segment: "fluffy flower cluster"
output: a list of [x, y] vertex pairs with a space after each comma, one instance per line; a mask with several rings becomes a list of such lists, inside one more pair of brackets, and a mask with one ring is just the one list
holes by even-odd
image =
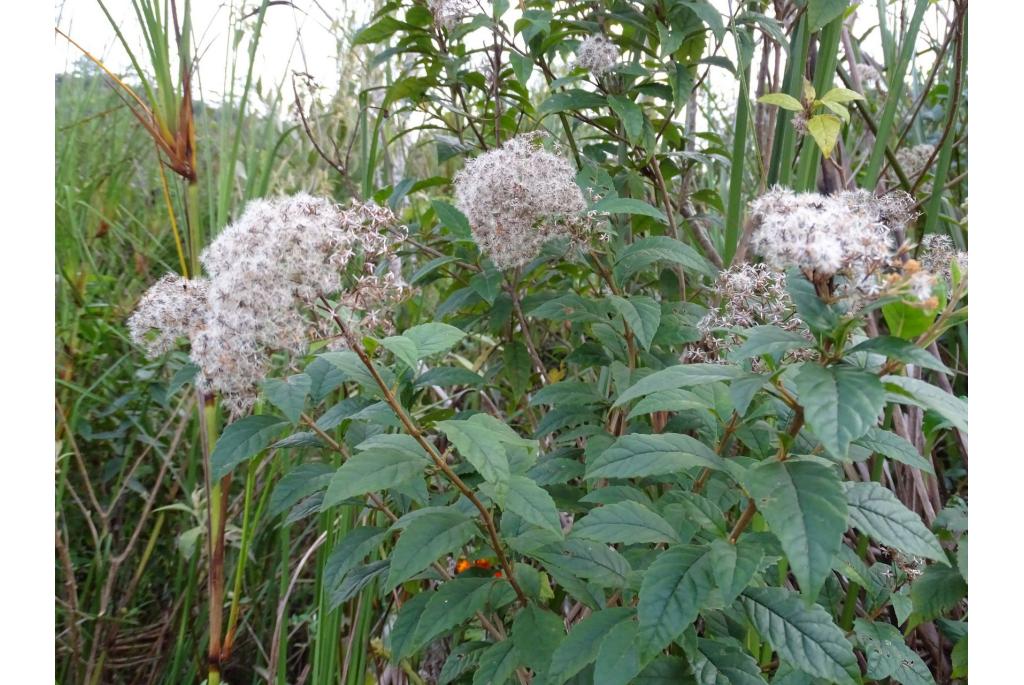
[[945, 235], [935, 234], [929, 234], [924, 237], [921, 245], [920, 258], [921, 265], [928, 271], [942, 277], [950, 285], [952, 280], [952, 263], [956, 261], [958, 269], [962, 274], [967, 272], [968, 266], [968, 252], [956, 250], [950, 237]]
[[715, 287], [720, 299], [719, 307], [711, 310], [696, 324], [702, 338], [688, 347], [681, 357], [682, 363], [695, 363], [699, 362], [716, 363], [725, 361], [728, 351], [743, 343], [738, 331], [760, 325], [773, 325], [783, 329], [809, 335], [802, 321], [796, 314], [785, 284], [784, 274], [764, 264], [755, 265], [744, 263], [732, 267], [720, 273]]
[[575, 182], [573, 167], [564, 156], [545, 150], [542, 144], [543, 135], [534, 133], [520, 136], [471, 160], [454, 178], [457, 207], [468, 217], [474, 239], [484, 254], [488, 255], [500, 270], [524, 265], [539, 253], [544, 243], [561, 236], [580, 242], [588, 233], [592, 218], [586, 213], [587, 204], [580, 188]]
[[330, 308], [357, 326], [376, 327], [387, 323], [386, 309], [403, 294], [405, 284], [391, 268], [393, 242], [386, 232], [397, 223], [389, 209], [371, 205], [355, 205], [346, 210], [326, 200], [302, 194], [290, 198], [252, 201], [238, 220], [223, 231], [200, 258], [210, 278], [190, 281], [167, 275], [147, 292], [129, 321], [132, 334], [153, 355], [167, 350], [180, 336], [189, 338], [192, 358], [201, 371], [200, 389], [218, 393], [235, 417], [249, 410], [275, 350], [300, 355], [310, 338], [329, 333], [329, 320], [314, 321], [313, 308], [330, 296], [334, 301]]
[[[913, 183], [925, 169], [935, 150], [935, 146], [930, 144], [921, 144], [910, 147], [900, 148], [896, 153], [896, 159], [908, 179]], [[922, 190], [929, 193], [932, 186], [930, 182], [922, 185]], [[895, 173], [891, 176], [895, 181]]]
[[578, 65], [590, 71], [594, 76], [599, 77], [613, 69], [620, 57], [618, 49], [608, 38], [600, 34], [594, 34], [583, 40], [576, 51], [576, 56]]
[[906, 225], [913, 217], [913, 199], [901, 191], [877, 197], [865, 190], [847, 191], [828, 196], [812, 193], [795, 193], [787, 189], [775, 188], [751, 203], [752, 217], [756, 224], [751, 243], [753, 249], [775, 268], [797, 267], [818, 285], [831, 283], [837, 296], [851, 298], [852, 307], [885, 294], [911, 293], [921, 301], [929, 301], [934, 278], [929, 272], [921, 271], [918, 264], [903, 261], [908, 246], [897, 243], [897, 236], [904, 234]]
[[882, 76], [874, 66], [866, 63], [862, 63], [855, 66], [857, 75], [862, 86], [865, 90], [870, 89], [885, 90], [886, 85]]
[[470, 12], [473, 6], [472, 0], [428, 0], [428, 7], [433, 15], [435, 24], [437, 27], [451, 30], [461, 22]]

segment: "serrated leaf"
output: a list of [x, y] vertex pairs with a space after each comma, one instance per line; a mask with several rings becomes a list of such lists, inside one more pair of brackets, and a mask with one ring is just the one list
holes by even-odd
[[766, 587], [746, 589], [740, 599], [748, 617], [760, 634], [782, 658], [807, 673], [844, 685], [856, 685], [861, 677], [852, 646], [824, 608], [817, 604], [805, 605], [796, 594], [781, 588]]
[[519, 655], [512, 640], [507, 639], [492, 645], [484, 650], [480, 658], [478, 667], [473, 678], [473, 685], [501, 685], [507, 681], [516, 669], [519, 659]]
[[594, 670], [594, 682], [604, 685], [628, 685], [642, 669], [638, 631], [638, 627], [635, 622], [627, 620], [616, 624], [605, 637], [598, 652]]
[[889, 375], [881, 379], [889, 389], [894, 390], [902, 397], [912, 400], [911, 403], [936, 412], [946, 419], [955, 427], [966, 432], [968, 428], [968, 421], [967, 402], [933, 385], [921, 380], [902, 376]]
[[425, 460], [411, 455], [403, 451], [388, 449], [371, 449], [352, 456], [337, 470], [332, 478], [324, 498], [323, 508], [330, 507], [348, 498], [382, 490], [399, 484], [420, 473], [426, 465]]
[[476, 414], [466, 420], [450, 420], [437, 422], [436, 426], [447, 435], [463, 458], [470, 462], [480, 475], [492, 484], [507, 481], [510, 471], [505, 445], [533, 448], [537, 442], [521, 438], [507, 426], [493, 417], [485, 414]]
[[515, 475], [508, 478], [507, 483], [507, 490], [504, 495], [503, 509], [513, 512], [528, 522], [539, 527], [561, 535], [562, 531], [557, 509], [551, 495], [528, 477]]
[[618, 95], [610, 95], [607, 99], [610, 107], [622, 122], [627, 139], [634, 143], [638, 143], [643, 133], [644, 123], [644, 117], [643, 110], [633, 101]]
[[729, 380], [744, 374], [738, 367], [722, 364], [681, 364], [652, 373], [623, 391], [615, 401], [614, 406], [618, 407], [634, 399], [659, 391], [697, 386], [719, 381]]
[[755, 660], [746, 652], [739, 648], [735, 640], [714, 640], [702, 638], [696, 638], [694, 645], [686, 650], [696, 681], [700, 685], [767, 685]]
[[802, 103], [796, 98], [788, 94], [779, 92], [780, 93], [770, 93], [763, 95], [757, 99], [758, 102], [770, 105], [777, 106], [790, 111], [802, 111], [804, 108]]
[[431, 512], [413, 520], [402, 532], [391, 554], [391, 567], [383, 588], [384, 592], [389, 592], [398, 585], [413, 577], [440, 557], [458, 550], [476, 534], [476, 526], [473, 520], [460, 512], [453, 510]]
[[661, 553], [644, 574], [637, 607], [640, 629], [640, 639], [649, 655], [661, 651], [695, 621], [715, 584], [710, 546], [677, 545]]
[[628, 500], [605, 505], [594, 509], [574, 524], [571, 533], [573, 537], [608, 543], [636, 544], [645, 543], [668, 543], [679, 542], [678, 534], [669, 522], [638, 502]]
[[831, 332], [838, 324], [839, 319], [835, 311], [819, 299], [813, 284], [804, 277], [798, 269], [791, 269], [787, 271], [786, 288], [801, 318], [812, 331], [819, 333]]
[[565, 636], [564, 624], [561, 617], [534, 604], [531, 604], [517, 614], [512, 627], [511, 637], [524, 663], [537, 674], [545, 674], [548, 670], [552, 656]]
[[701, 409], [713, 409], [711, 403], [692, 392], [682, 389], [672, 389], [653, 393], [640, 400], [628, 414], [628, 419], [658, 411], [679, 411]]
[[831, 570], [832, 561], [842, 543], [842, 537], [847, 528], [847, 505], [840, 481], [833, 469], [816, 462], [790, 460], [763, 462], [745, 471], [742, 480], [760, 512], [779, 541], [807, 602], [814, 601]]
[[286, 379], [266, 379], [262, 385], [264, 393], [269, 401], [283, 413], [294, 424], [298, 423], [306, 401], [312, 386], [312, 379], [304, 373], [291, 375]]
[[931, 620], [954, 608], [967, 593], [967, 586], [957, 569], [946, 565], [933, 564], [927, 567], [922, 575], [912, 583], [910, 592], [915, 614], [922, 621]]
[[633, 609], [625, 607], [614, 607], [595, 612], [574, 626], [552, 655], [547, 681], [548, 685], [560, 685], [583, 669], [588, 664], [595, 660], [601, 647], [602, 639], [618, 624], [631, 618], [634, 613]]
[[701, 442], [687, 435], [667, 433], [654, 435], [632, 434], [620, 437], [613, 444], [587, 463], [585, 474], [586, 479], [647, 477], [674, 474], [696, 467], [703, 467], [718, 470], [723, 468], [721, 458]]
[[424, 358], [447, 351], [463, 339], [466, 334], [457, 327], [437, 322], [432, 322], [411, 327], [403, 333], [402, 337], [409, 339], [415, 344], [418, 359]]
[[515, 600], [515, 594], [508, 582], [489, 578], [479, 578], [461, 577], [446, 582], [433, 592], [422, 613], [417, 624], [412, 642], [415, 651], [435, 638], [467, 620], [477, 612], [489, 607], [494, 610]]
[[335, 470], [331, 465], [318, 462], [297, 465], [286, 474], [276, 483], [272, 492], [268, 506], [268, 515], [272, 517], [277, 516], [293, 506], [298, 502], [311, 494], [327, 487]]
[[738, 361], [767, 354], [774, 356], [783, 354], [791, 350], [811, 347], [812, 343], [803, 336], [795, 332], [785, 330], [776, 326], [766, 325], [758, 325], [745, 330], [746, 338], [743, 344], [729, 353], [729, 360]]
[[411, 369], [415, 371], [418, 354], [416, 345], [413, 341], [406, 337], [402, 336], [389, 336], [380, 341], [382, 345], [394, 354], [397, 359], [398, 359]]
[[388, 635], [392, 663], [398, 663], [403, 659], [413, 655], [420, 648], [421, 644], [415, 641], [415, 633], [428, 603], [434, 596], [435, 592], [421, 592], [408, 599], [399, 610], [393, 626]]
[[619, 214], [636, 214], [652, 217], [662, 222], [667, 223], [667, 218], [661, 210], [644, 201], [631, 198], [608, 197], [601, 200], [591, 208], [592, 210], [600, 213]]
[[917, 515], [905, 507], [893, 493], [878, 483], [854, 483], [848, 482], [843, 484], [846, 495], [852, 525], [882, 544], [895, 548], [905, 553], [946, 563], [946, 556], [938, 541]]
[[873, 426], [865, 435], [855, 441], [854, 443], [893, 460], [922, 470], [928, 473], [935, 474], [932, 464], [919, 453], [916, 447], [904, 438], [896, 434]]
[[632, 331], [641, 348], [648, 351], [660, 324], [661, 318], [661, 307], [655, 300], [646, 296], [634, 295], [627, 298], [613, 295], [609, 299]]
[[544, 100], [538, 108], [538, 114], [542, 115], [559, 112], [589, 109], [598, 109], [606, 105], [606, 99], [599, 94], [579, 89], [569, 89], [564, 91], [553, 93]]
[[239, 464], [253, 457], [267, 447], [289, 422], [281, 417], [263, 414], [245, 417], [228, 425], [222, 433], [216, 443], [210, 458], [212, 476], [213, 480], [219, 480], [229, 473]]
[[542, 561], [545, 565], [566, 571], [577, 577], [587, 579], [607, 587], [625, 587], [631, 568], [628, 561], [619, 553], [605, 544], [591, 541], [570, 538], [561, 543], [547, 546], [533, 552], [533, 556]]
[[351, 569], [362, 563], [363, 559], [375, 548], [380, 544], [387, 534], [386, 529], [370, 526], [358, 526], [347, 533], [336, 543], [325, 563], [323, 574], [325, 585], [331, 589], [340, 583]]
[[927, 351], [906, 340], [890, 336], [878, 336], [864, 341], [848, 350], [847, 354], [853, 354], [863, 352], [878, 354], [923, 368], [931, 369], [949, 375], [953, 373], [942, 361]]
[[529, 402], [530, 406], [545, 404], [553, 406], [563, 406], [568, 404], [589, 406], [603, 402], [604, 398], [599, 395], [594, 384], [577, 381], [561, 381], [544, 387], [534, 393]]
[[462, 212], [449, 203], [439, 200], [435, 200], [430, 203], [442, 225], [451, 230], [454, 235], [458, 237], [467, 238], [472, 234], [468, 220]]
[[895, 626], [887, 623], [871, 622], [859, 618], [855, 620], [854, 630], [867, 658], [867, 676], [875, 680], [881, 680], [892, 677], [895, 682], [905, 685], [934, 685], [934, 680], [930, 672], [918, 655], [906, 645], [903, 636]]
[[710, 550], [711, 560], [714, 571], [714, 581], [723, 605], [729, 606], [748, 585], [757, 572], [763, 557], [763, 552], [760, 546], [745, 539], [740, 539], [735, 545], [724, 539], [717, 539], [712, 544]]
[[453, 647], [446, 660], [437, 681], [438, 685], [448, 685], [455, 681], [478, 665], [484, 648], [488, 647], [489, 643], [478, 641], [471, 641], [462, 643]]
[[711, 277], [715, 277], [715, 269], [703, 256], [690, 246], [668, 236], [654, 236], [640, 239], [624, 248], [613, 268], [614, 277], [620, 284], [635, 273], [658, 261], [663, 261], [682, 265], [688, 269]]
[[807, 362], [801, 367], [794, 379], [800, 403], [804, 408], [804, 417], [811, 430], [830, 454], [840, 459], [846, 458], [850, 443], [864, 435], [876, 422], [884, 406], [886, 393], [877, 376], [861, 369], [842, 366], [824, 367], [815, 363]]
[[358, 565], [346, 574], [339, 585], [331, 591], [328, 605], [331, 610], [355, 597], [359, 592], [377, 578], [383, 575], [391, 564], [387, 559], [374, 561], [364, 565]]
[[825, 158], [830, 158], [839, 136], [842, 124], [839, 118], [829, 114], [818, 114], [808, 119], [806, 123], [808, 132], [814, 139]]

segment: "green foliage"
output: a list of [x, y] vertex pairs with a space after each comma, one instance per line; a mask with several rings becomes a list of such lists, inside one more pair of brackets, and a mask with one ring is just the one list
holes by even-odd
[[[368, 683], [378, 674], [448, 683], [788, 683], [933, 682], [936, 675], [966, 678], [967, 579], [966, 468], [966, 275], [955, 270], [939, 304], [892, 298], [859, 308], [840, 297], [849, 283], [794, 269], [784, 276], [792, 311], [772, 321], [713, 323], [728, 303], [718, 274], [735, 258], [752, 261], [747, 203], [775, 181], [802, 190], [839, 181], [884, 192], [897, 183], [881, 168], [903, 145], [943, 136], [954, 50], [937, 62], [939, 78], [903, 83], [925, 3], [917, 3], [905, 33], [886, 23], [881, 32], [902, 48], [887, 98], [854, 90], [838, 39], [851, 3], [808, 0], [797, 13], [776, 17], [769, 3], [743, 3], [728, 17], [711, 2], [625, 3], [497, 2], [444, 25], [423, 2], [383, 1], [345, 47], [367, 68], [306, 131], [268, 129], [275, 144], [238, 152], [267, 183], [218, 178], [194, 192], [212, 206], [202, 224], [218, 231], [243, 198], [306, 188], [311, 169], [328, 176], [319, 191], [340, 200], [374, 200], [398, 212], [409, 236], [389, 269], [412, 286], [403, 302], [385, 314], [388, 330], [335, 331], [302, 355], [279, 355], [254, 413], [229, 423], [212, 408], [196, 421], [192, 368], [179, 353], [145, 366], [120, 333], [121, 319], [99, 320], [90, 308], [123, 290], [121, 309], [130, 310], [150, 272], [126, 289], [118, 268], [126, 255], [155, 241], [146, 227], [163, 221], [116, 167], [109, 170], [125, 197], [107, 200], [99, 185], [79, 195], [77, 179], [98, 169], [62, 157], [58, 186], [60, 303], [80, 303], [74, 320], [58, 305], [58, 329], [69, 351], [90, 345], [95, 356], [58, 386], [60, 407], [70, 406], [58, 465], [61, 536], [88, 540], [92, 523], [74, 500], [84, 480], [71, 456], [84, 449], [100, 492], [160, 493], [129, 510], [160, 517], [138, 571], [148, 603], [107, 612], [94, 588], [111, 568], [99, 540], [68, 555], [74, 578], [97, 595], [81, 613], [143, 624], [167, 597], [183, 597], [172, 618], [179, 642], [163, 682], [197, 682], [195, 660], [209, 633], [208, 567], [221, 563], [221, 603], [238, 642], [236, 656], [277, 681]], [[534, 130], [573, 166], [588, 208], [589, 234], [549, 243], [524, 266], [499, 272], [477, 245], [452, 183], [468, 159]], [[963, 244], [965, 182], [950, 188], [929, 226]], [[602, 33], [619, 54], [615, 64], [599, 76], [578, 64], [573, 50], [593, 33]], [[92, 218], [109, 203], [120, 207], [110, 256], [88, 240]], [[777, 55], [785, 82], [771, 87], [754, 66]], [[949, 179], [966, 172], [966, 156], [945, 146]], [[740, 84], [726, 111], [713, 84], [720, 78]], [[175, 269], [174, 246], [160, 236], [159, 270]], [[687, 353], [711, 341], [721, 354], [689, 364]], [[117, 139], [108, 146], [126, 159], [141, 153], [134, 141]], [[125, 457], [151, 447], [155, 456], [136, 469]], [[952, 114], [954, 141], [962, 138], [965, 106]], [[240, 116], [246, 142], [262, 122]], [[170, 415], [181, 423], [174, 441], [161, 426]], [[795, 113], [806, 123], [806, 139], [789, 126]], [[118, 588], [139, 581], [115, 567]], [[853, 56], [869, 50], [852, 31]], [[819, 73], [805, 84], [809, 53]], [[237, 133], [221, 130], [227, 154]]]

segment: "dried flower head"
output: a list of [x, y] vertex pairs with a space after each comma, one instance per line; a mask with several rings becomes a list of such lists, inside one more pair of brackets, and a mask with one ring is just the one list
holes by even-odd
[[[387, 324], [387, 308], [403, 294], [405, 284], [391, 267], [393, 240], [386, 231], [395, 228], [395, 217], [387, 208], [356, 204], [346, 210], [326, 200], [302, 194], [293, 197], [249, 202], [242, 216], [224, 230], [200, 257], [210, 279], [183, 283], [176, 277], [166, 276], [147, 293], [129, 324], [136, 339], [145, 342], [149, 336], [158, 343], [147, 346], [151, 353], [167, 349], [173, 340], [187, 335], [191, 343], [191, 357], [201, 370], [199, 385], [203, 391], [219, 393], [233, 415], [243, 414], [251, 405], [275, 351], [303, 354], [309, 339], [328, 334], [324, 319], [315, 317], [314, 305], [328, 306], [355, 326], [376, 327]], [[176, 307], [184, 312], [176, 318], [167, 312]]]
[[576, 52], [576, 56], [578, 65], [590, 71], [595, 77], [599, 77], [613, 69], [619, 59], [619, 49], [607, 38], [601, 34], [593, 34], [582, 41]]
[[472, 0], [428, 0], [428, 7], [434, 18], [434, 22], [437, 27], [451, 30], [457, 26], [472, 10], [473, 4]]
[[[897, 236], [902, 235], [908, 222], [913, 219], [913, 199], [905, 193], [895, 192], [877, 198], [866, 190], [846, 191], [828, 196], [812, 193], [798, 193], [777, 187], [753, 201], [750, 206], [752, 217], [756, 224], [751, 243], [753, 249], [775, 268], [798, 267], [814, 282], [824, 283], [839, 275], [842, 281], [836, 284], [836, 294], [843, 297], [874, 298], [880, 295], [888, 282], [882, 277], [888, 272], [901, 271], [906, 246], [898, 244]], [[923, 291], [923, 277], [918, 277], [913, 288], [915, 294]], [[906, 286], [905, 280], [896, 285]]]
[[948, 235], [932, 234], [927, 234], [922, 241], [920, 255], [920, 262], [924, 268], [946, 280], [947, 286], [952, 284], [952, 263], [955, 261], [961, 274], [966, 274], [968, 267], [968, 253], [964, 251], [956, 251], [952, 240]]
[[727, 352], [743, 343], [738, 331], [761, 325], [773, 325], [788, 331], [798, 332], [809, 337], [809, 331], [797, 315], [785, 286], [785, 274], [764, 264], [741, 263], [719, 273], [715, 288], [720, 304], [711, 310], [696, 324], [702, 338], [688, 347], [681, 357], [683, 363], [717, 363], [726, 361]]
[[876, 89], [882, 91], [886, 91], [886, 84], [880, 72], [872, 65], [866, 63], [862, 63], [855, 66], [857, 75], [862, 86], [865, 90], [870, 89]]
[[474, 239], [484, 254], [488, 255], [500, 270], [524, 265], [539, 253], [543, 244], [555, 238], [564, 237], [577, 241], [584, 239], [589, 230], [590, 218], [586, 213], [587, 205], [580, 187], [576, 184], [572, 166], [565, 157], [546, 150], [542, 144], [543, 134], [534, 133], [520, 136], [471, 160], [455, 177], [456, 204], [469, 220]]
[[[907, 178], [913, 183], [926, 171], [927, 166], [935, 151], [935, 146], [930, 144], [920, 144], [914, 146], [900, 148], [896, 153], [896, 159]], [[931, 192], [932, 186], [930, 181], [921, 185], [921, 191], [927, 194]], [[888, 179], [894, 183], [898, 182], [895, 172], [890, 169], [887, 175]]]

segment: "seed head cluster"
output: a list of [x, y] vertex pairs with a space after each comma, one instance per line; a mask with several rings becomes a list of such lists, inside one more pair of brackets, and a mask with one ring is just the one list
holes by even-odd
[[[897, 161], [907, 177], [913, 183], [924, 171], [935, 150], [935, 146], [930, 144], [920, 144], [915, 146], [900, 148], [896, 153]], [[926, 192], [930, 191], [931, 183], [922, 184], [922, 189]]]
[[[294, 355], [303, 353], [310, 338], [329, 336], [334, 313], [358, 327], [373, 328], [387, 324], [387, 308], [403, 295], [406, 285], [391, 267], [394, 242], [387, 230], [396, 228], [396, 219], [389, 209], [360, 203], [344, 209], [329, 201], [303, 194], [275, 200], [257, 200], [249, 203], [241, 217], [223, 231], [200, 257], [209, 278], [187, 281], [176, 276], [166, 276], [149, 290], [128, 322], [133, 336], [152, 355], [168, 350], [179, 337], [190, 339], [190, 356], [200, 369], [199, 389], [218, 393], [234, 417], [246, 413], [251, 407], [274, 352], [281, 351]], [[330, 307], [326, 317], [313, 311], [317, 306]]]
[[592, 219], [586, 211], [587, 205], [580, 187], [575, 183], [573, 168], [565, 157], [545, 149], [542, 143], [543, 134], [534, 133], [520, 136], [471, 160], [454, 178], [457, 207], [468, 217], [474, 239], [483, 253], [489, 256], [498, 269], [507, 269], [523, 265], [535, 258], [545, 243], [556, 238], [564, 237], [577, 242], [583, 240], [588, 234]]
[[862, 63], [855, 66], [857, 75], [863, 88], [868, 89], [885, 90], [885, 82], [879, 71], [872, 65], [866, 63]]
[[588, 70], [596, 77], [600, 77], [614, 68], [618, 61], [620, 56], [618, 48], [607, 38], [601, 34], [593, 34], [582, 41], [576, 52], [576, 56], [578, 65]]
[[929, 234], [924, 237], [921, 245], [920, 258], [921, 265], [928, 271], [942, 277], [948, 285], [952, 283], [952, 263], [955, 261], [961, 274], [966, 273], [968, 268], [968, 252], [956, 250], [950, 237], [946, 235], [936, 234]]
[[743, 340], [738, 331], [760, 325], [771, 325], [810, 336], [803, 322], [797, 315], [786, 288], [784, 274], [764, 264], [741, 263], [719, 273], [715, 289], [720, 298], [719, 305], [711, 310], [696, 324], [702, 339], [690, 345], [680, 358], [683, 363], [717, 363], [726, 361], [727, 352], [741, 344]]
[[439, 28], [451, 30], [457, 26], [470, 12], [473, 6], [472, 0], [428, 0], [428, 7], [433, 15], [435, 24]]

